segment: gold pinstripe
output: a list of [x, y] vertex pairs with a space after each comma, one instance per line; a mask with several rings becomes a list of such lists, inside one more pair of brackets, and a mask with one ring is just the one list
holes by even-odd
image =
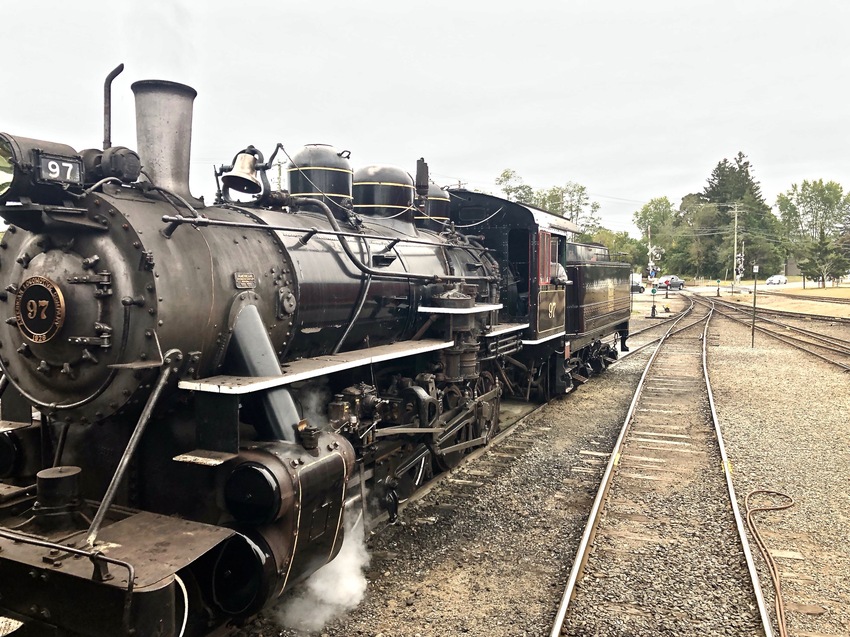
[[340, 168], [320, 166], [312, 166], [308, 167], [287, 168], [287, 172], [301, 172], [311, 170], [323, 170], [340, 172], [352, 174], [353, 176], [353, 170]]
[[415, 189], [413, 185], [397, 183], [389, 182], [376, 182], [353, 182], [353, 186], [368, 185], [391, 186], [405, 188], [413, 190]]
[[392, 208], [405, 210], [408, 209], [412, 209], [412, 206], [404, 205], [375, 204], [355, 204], [353, 208]]
[[351, 198], [351, 196], [346, 194], [342, 194], [328, 193], [323, 192], [321, 193], [314, 192], [310, 193], [290, 193], [290, 196], [295, 197], [310, 197], [325, 196], [330, 197]]

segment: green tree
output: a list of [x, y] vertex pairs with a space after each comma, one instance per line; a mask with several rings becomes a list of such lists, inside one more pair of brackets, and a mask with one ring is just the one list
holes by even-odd
[[583, 234], [591, 234], [602, 227], [598, 215], [600, 204], [590, 200], [586, 187], [569, 180], [564, 186], [554, 186], [547, 189], [542, 189], [535, 191], [532, 201], [534, 205], [553, 213], [564, 217], [580, 226]]
[[525, 184], [520, 176], [513, 169], [505, 169], [495, 181], [496, 185], [500, 187], [504, 194], [506, 199], [522, 203], [531, 203], [534, 198], [534, 192], [531, 186]]
[[813, 181], [804, 180], [800, 186], [794, 184], [786, 193], [778, 195], [777, 204], [783, 225], [793, 241], [806, 239], [818, 241], [821, 235], [829, 237], [837, 236], [850, 215], [850, 193], [845, 194], [841, 185], [833, 181], [825, 183], [821, 180]]
[[659, 197], [653, 199], [633, 214], [633, 221], [641, 232], [642, 239], [647, 247], [647, 251], [641, 256], [638, 262], [645, 264], [651, 261], [664, 270], [672, 273], [673, 267], [669, 264], [666, 253], [672, 247], [675, 228], [674, 222], [676, 213], [674, 207], [667, 197]]
[[677, 217], [679, 232], [679, 241], [682, 246], [682, 257], [688, 264], [684, 271], [692, 272], [695, 276], [715, 276], [720, 267], [719, 243], [716, 238], [719, 231], [720, 221], [720, 211], [717, 205], [706, 202], [703, 196], [696, 194], [688, 194], [683, 199]]
[[795, 256], [804, 275], [816, 278], [825, 283], [827, 276], [840, 277], [846, 273], [846, 261], [850, 254], [850, 241], [844, 237], [850, 228], [850, 193], [845, 194], [841, 185], [833, 181], [825, 182], [804, 180], [801, 185], [793, 184], [787, 192], [778, 196], [777, 205], [786, 239], [785, 246], [788, 253]]
[[750, 163], [746, 156], [740, 150], [732, 161], [725, 158], [719, 162], [712, 172], [702, 193], [708, 202], [726, 204], [738, 201], [743, 201], [748, 194], [756, 206], [767, 208], [759, 183], [754, 179]]
[[580, 226], [583, 238], [602, 228], [599, 216], [600, 204], [591, 200], [584, 185], [569, 181], [565, 185], [535, 190], [524, 182], [522, 178], [513, 169], [504, 169], [495, 182], [509, 200], [535, 206], [566, 218]]
[[633, 221], [641, 232], [644, 239], [648, 239], [654, 235], [653, 241], [659, 236], [669, 232], [672, 227], [675, 216], [675, 208], [666, 196], [653, 199], [633, 214]]
[[802, 251], [803, 258], [799, 260], [798, 265], [804, 276], [817, 278], [821, 285], [825, 287], [826, 280], [831, 277], [837, 279], [845, 275], [850, 265], [850, 260], [837, 245], [838, 239], [829, 237], [825, 233], [821, 233], [817, 240], [807, 240]]
[[715, 208], [716, 213], [706, 210], [691, 210], [691, 224], [695, 237], [700, 237], [699, 246], [693, 245], [692, 250], [701, 254], [704, 258], [702, 263], [707, 277], [726, 277], [731, 270], [735, 252], [735, 221], [737, 216], [738, 253], [746, 243], [745, 261], [748, 265], [757, 263], [766, 270], [778, 269], [783, 261], [781, 228], [762, 194], [759, 182], [755, 180], [753, 168], [745, 155], [740, 151], [733, 160], [723, 159], [714, 168], [703, 191], [699, 196], [702, 202]]
[[632, 238], [626, 231], [614, 232], [605, 228], [601, 228], [587, 238], [587, 242], [601, 244], [607, 247], [611, 253], [613, 257], [627, 263], [637, 264], [641, 264], [645, 261], [646, 249], [646, 244], [639, 240]]

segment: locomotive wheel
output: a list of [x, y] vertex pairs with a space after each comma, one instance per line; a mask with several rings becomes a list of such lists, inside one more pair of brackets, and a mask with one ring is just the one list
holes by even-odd
[[433, 472], [431, 464], [431, 453], [424, 456], [410, 469], [404, 474], [398, 478], [398, 485], [396, 488], [400, 503], [406, 502], [412, 494], [428, 480], [433, 476]]
[[607, 368], [607, 364], [602, 356], [603, 355], [596, 355], [591, 358], [590, 362], [590, 366], [595, 373], [601, 373]]
[[[491, 439], [500, 431], [500, 422], [499, 418], [500, 406], [500, 398], [496, 398], [489, 402], [493, 408], [493, 415], [489, 420], [482, 417], [481, 428], [486, 439], [485, 444], [488, 444]], [[475, 396], [480, 396], [492, 390], [496, 385], [495, 379], [491, 373], [486, 371], [481, 374], [476, 383], [475, 392]]]
[[548, 403], [553, 397], [551, 389], [550, 375], [552, 371], [549, 361], [544, 361], [535, 371], [535, 376], [529, 376], [529, 384], [527, 392], [527, 400], [533, 399], [542, 403]]

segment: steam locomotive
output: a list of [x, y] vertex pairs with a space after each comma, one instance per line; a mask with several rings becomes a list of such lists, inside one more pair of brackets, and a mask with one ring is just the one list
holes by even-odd
[[449, 469], [498, 432], [501, 397], [547, 401], [601, 371], [625, 349], [630, 308], [629, 265], [612, 260], [604, 247], [570, 242], [576, 225], [542, 210], [482, 193], [429, 186], [427, 165], [420, 159], [415, 179], [403, 170], [381, 165], [352, 170], [348, 153], [324, 145], [309, 145], [288, 159], [289, 191], [274, 190], [266, 176], [282, 145], [267, 159], [251, 145], [215, 171], [218, 189], [214, 206], [193, 197], [188, 186], [193, 88], [165, 81], [135, 82], [138, 151], [111, 145], [107, 96], [104, 148], [79, 151], [63, 144], [0, 133], [0, 216], [9, 225], [0, 244], [0, 369], [0, 615], [19, 623], [20, 635], [203, 635], [251, 616], [339, 553], [348, 516], [396, 515], [399, 504], [436, 471]]

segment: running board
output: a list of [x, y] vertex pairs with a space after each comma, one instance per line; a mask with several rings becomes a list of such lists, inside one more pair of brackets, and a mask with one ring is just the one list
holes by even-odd
[[584, 384], [589, 381], [589, 378], [583, 376], [575, 372], [571, 372], [570, 375], [573, 381], [579, 384]]

